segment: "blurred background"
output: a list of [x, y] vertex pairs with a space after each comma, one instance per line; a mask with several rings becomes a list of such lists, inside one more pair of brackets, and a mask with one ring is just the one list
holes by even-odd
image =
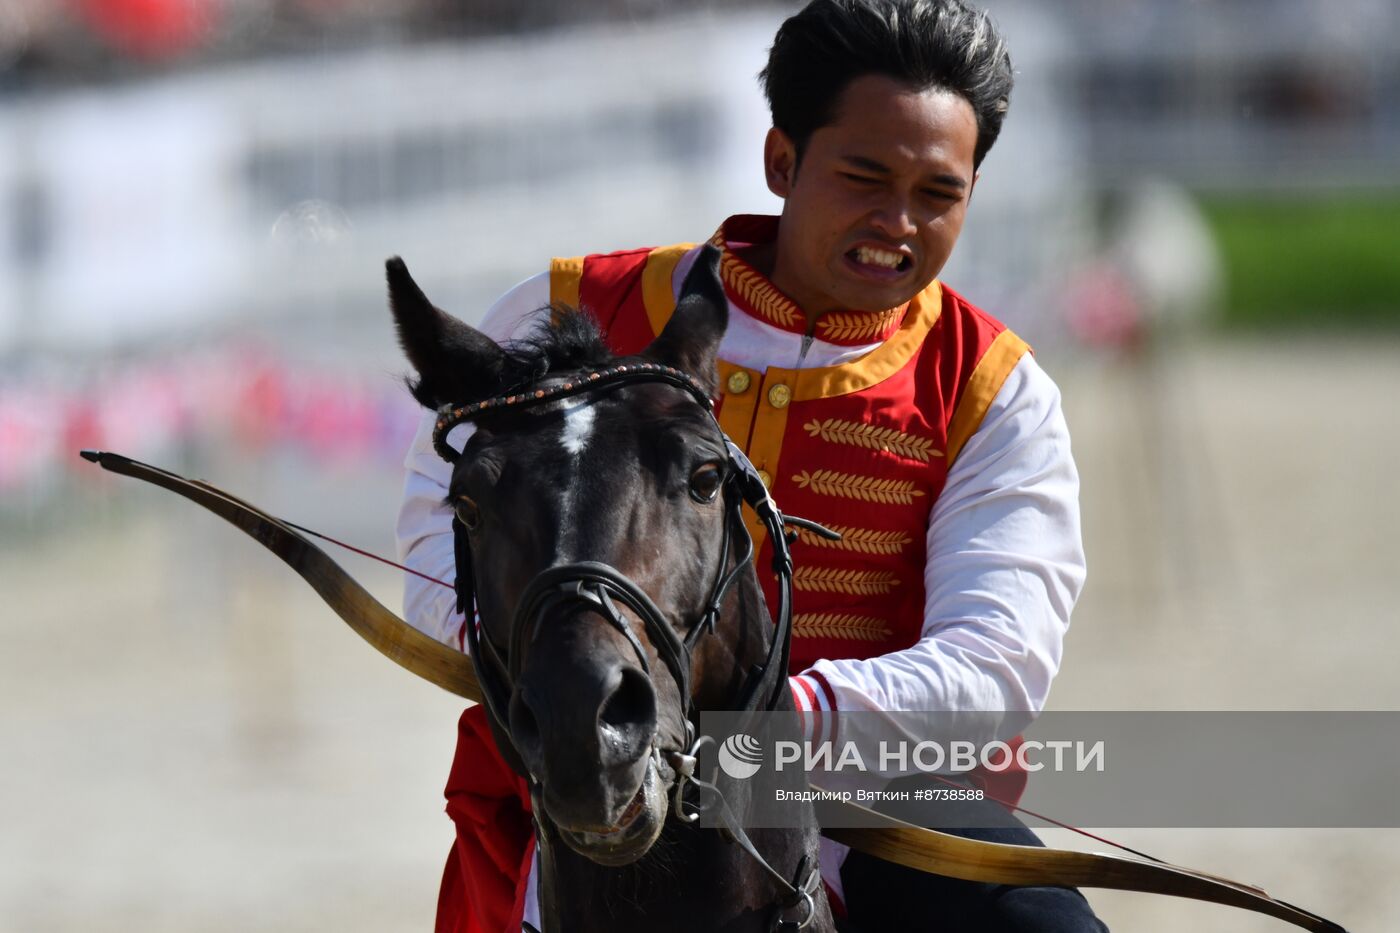
[[[399, 253], [438, 303], [474, 321], [498, 293], [561, 255], [705, 238], [728, 213], [775, 211], [758, 162], [768, 116], [755, 79], [776, 26], [796, 4], [658, 0], [0, 0], [0, 930], [428, 930], [451, 829], [440, 802], [461, 704], [376, 656], [269, 553], [189, 503], [79, 461], [79, 447], [104, 447], [213, 481], [277, 514], [391, 555], [402, 455], [418, 419], [385, 310], [382, 260]], [[944, 279], [1023, 333], [1062, 388], [1080, 465], [1090, 574], [1051, 704], [1058, 709], [1397, 709], [1400, 395], [1400, 0], [988, 0], [1013, 47], [1019, 78], [1006, 131], [985, 164], [964, 237]], [[1400, 830], [1117, 831], [1124, 841], [1172, 860], [1249, 881], [1361, 931], [1393, 929], [1400, 918]], [[1157, 897], [1090, 893], [1114, 930], [1270, 930], [1279, 924], [1221, 908]], [[400, 603], [394, 571], [335, 554], [390, 607]]]

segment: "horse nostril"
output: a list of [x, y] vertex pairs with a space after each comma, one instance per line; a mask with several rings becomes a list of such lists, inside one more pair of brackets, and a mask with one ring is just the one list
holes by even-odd
[[655, 726], [656, 712], [655, 692], [650, 681], [640, 670], [628, 667], [623, 669], [617, 686], [600, 707], [598, 718], [600, 731], [611, 730], [619, 735], [627, 744], [648, 740]]

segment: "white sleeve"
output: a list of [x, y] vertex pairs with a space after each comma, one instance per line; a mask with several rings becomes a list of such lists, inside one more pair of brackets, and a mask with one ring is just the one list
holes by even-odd
[[1010, 373], [975, 432], [949, 470], [946, 484], [932, 511], [927, 536], [925, 616], [921, 639], [909, 648], [866, 660], [822, 660], [797, 677], [793, 692], [800, 709], [824, 711], [1020, 711], [1030, 715], [1006, 717], [995, 737], [1010, 738], [1043, 708], [1060, 663], [1063, 638], [1085, 577], [1078, 499], [1078, 478], [1057, 387], [1028, 352]]
[[[406, 472], [403, 495], [396, 526], [398, 560], [412, 570], [451, 584], [456, 576], [454, 544], [451, 528], [452, 512], [445, 502], [453, 468], [436, 453], [431, 442], [436, 412], [426, 411], [404, 461]], [[463, 651], [463, 616], [455, 610], [456, 596], [454, 590], [411, 574], [405, 574], [403, 611], [407, 622], [426, 634]], [[522, 282], [503, 295], [485, 314], [479, 329], [499, 342], [523, 336], [549, 301], [549, 274], [545, 272]], [[452, 432], [452, 440], [460, 449], [473, 430], [468, 423]]]

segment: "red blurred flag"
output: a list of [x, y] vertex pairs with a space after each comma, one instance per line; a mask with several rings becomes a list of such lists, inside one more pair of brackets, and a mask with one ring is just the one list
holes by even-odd
[[200, 45], [212, 30], [218, 13], [219, 0], [76, 0], [77, 6], [93, 31], [114, 48], [131, 56], [152, 59], [173, 57]]

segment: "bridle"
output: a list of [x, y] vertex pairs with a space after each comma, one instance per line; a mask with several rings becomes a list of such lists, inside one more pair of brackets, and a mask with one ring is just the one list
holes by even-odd
[[[814, 861], [804, 857], [792, 881], [773, 868], [753, 845], [716, 785], [695, 775], [699, 750], [714, 740], [698, 733], [691, 686], [691, 658], [702, 637], [715, 631], [724, 601], [754, 556], [754, 545], [741, 519], [742, 505], [751, 505], [772, 542], [772, 569], [778, 580], [778, 607], [766, 659], [748, 671], [735, 708], [742, 716], [775, 710], [787, 686], [791, 636], [793, 567], [789, 546], [796, 536], [784, 527], [793, 524], [835, 541], [839, 535], [813, 522], [781, 514], [755, 467], [719, 426], [709, 394], [687, 373], [658, 363], [634, 361], [573, 375], [553, 384], [469, 404], [442, 406], [434, 426], [433, 444], [442, 459], [454, 464], [462, 455], [446, 441], [454, 427], [486, 414], [523, 411], [584, 394], [599, 393], [638, 383], [660, 383], [683, 389], [703, 410], [726, 448], [726, 468], [721, 487], [725, 511], [719, 557], [709, 595], [683, 639], [646, 592], [627, 576], [607, 563], [588, 561], [554, 565], [538, 573], [525, 585], [512, 617], [509, 648], [504, 656], [494, 642], [479, 631], [474, 570], [469, 533], [458, 517], [453, 520], [457, 573], [457, 609], [467, 617], [464, 638], [482, 689], [484, 702], [500, 736], [509, 736], [507, 712], [513, 685], [521, 674], [522, 659], [541, 619], [571, 610], [584, 610], [599, 616], [629, 643], [648, 676], [651, 665], [644, 647], [619, 605], [641, 621], [649, 641], [677, 684], [686, 734], [682, 748], [652, 750], [658, 760], [664, 754], [676, 775], [671, 791], [671, 811], [681, 822], [692, 823], [705, 811], [714, 812], [731, 838], [750, 854], [778, 884], [783, 893], [772, 930], [801, 930], [816, 916], [814, 893], [821, 880]], [[694, 785], [705, 803], [686, 799], [687, 785]], [[800, 920], [783, 920], [784, 911], [801, 906]], [[533, 794], [541, 788], [538, 777], [524, 772]], [[730, 561], [736, 538], [744, 549]]]

